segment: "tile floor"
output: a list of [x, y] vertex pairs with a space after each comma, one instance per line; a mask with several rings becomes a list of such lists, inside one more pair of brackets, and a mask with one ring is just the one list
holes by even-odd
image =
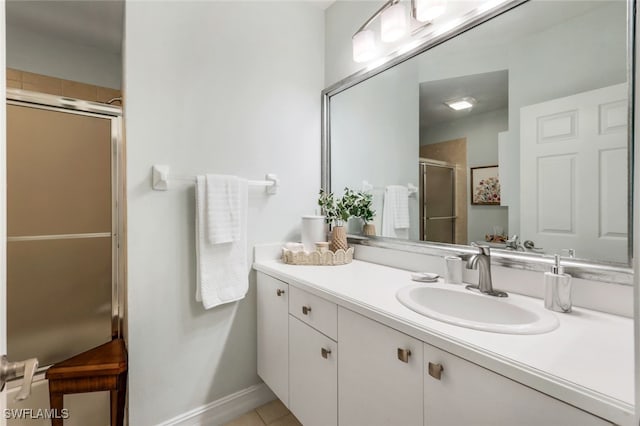
[[241, 416], [226, 424], [225, 426], [303, 426], [284, 405], [280, 400], [275, 400]]

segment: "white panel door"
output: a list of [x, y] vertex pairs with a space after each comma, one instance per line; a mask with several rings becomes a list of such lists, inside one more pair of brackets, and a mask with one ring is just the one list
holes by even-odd
[[300, 421], [304, 426], [336, 426], [338, 421], [337, 406], [337, 390], [338, 346], [336, 342], [290, 315], [289, 319], [290, 325], [290, 388], [289, 407], [291, 411]]
[[627, 262], [627, 84], [620, 84], [521, 108], [521, 234], [523, 240], [531, 240], [548, 253], [570, 248], [576, 249], [577, 257], [623, 262]]
[[258, 374], [283, 403], [288, 407], [289, 395], [289, 365], [288, 338], [288, 306], [289, 288], [287, 284], [258, 271], [257, 276], [257, 370]]
[[360, 315], [339, 307], [338, 312], [338, 332], [340, 348], [340, 356], [338, 360], [338, 405], [339, 425], [344, 426], [423, 426], [423, 408], [422, 397], [423, 375], [423, 343], [413, 338]]
[[597, 426], [611, 425], [608, 422], [504, 377], [429, 345], [425, 344], [424, 349], [425, 370], [429, 369], [429, 364], [442, 367], [440, 379], [425, 373], [424, 394], [425, 426], [461, 426], [465, 425], [482, 426], [535, 426], [546, 425], [587, 426]]

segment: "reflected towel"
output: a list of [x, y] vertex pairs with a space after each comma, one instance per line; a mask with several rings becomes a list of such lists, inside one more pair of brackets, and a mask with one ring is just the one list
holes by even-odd
[[382, 228], [382, 236], [408, 239], [410, 222], [409, 216], [408, 191], [407, 186], [394, 185], [390, 185], [385, 188], [385, 193], [383, 203]]
[[[230, 216], [238, 222], [237, 239], [228, 242], [212, 244], [209, 240], [209, 221], [212, 216], [207, 213], [208, 206], [207, 179], [203, 176], [196, 176], [196, 215], [195, 219], [196, 261], [196, 300], [201, 301], [206, 309], [222, 304], [240, 300], [246, 295], [248, 288], [247, 247], [247, 224], [248, 184], [246, 180], [236, 178], [238, 182], [237, 191], [238, 195], [237, 204]], [[233, 233], [229, 232], [227, 238]]]

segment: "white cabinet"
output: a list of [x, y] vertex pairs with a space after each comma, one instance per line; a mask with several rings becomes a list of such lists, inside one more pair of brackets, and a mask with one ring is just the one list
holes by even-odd
[[258, 374], [280, 399], [305, 426], [461, 426], [465, 425], [484, 426], [580, 426], [611, 425], [606, 421], [544, 394], [340, 306], [262, 273], [258, 273], [257, 303], [258, 351]]
[[[458, 357], [429, 345], [425, 343], [424, 348], [425, 376], [424, 387], [424, 426], [458, 426], [463, 425], [486, 426], [537, 426], [544, 425], [573, 426], [610, 425], [610, 423], [571, 406]], [[436, 378], [441, 367], [440, 379]]]
[[289, 365], [290, 394], [289, 403], [289, 408], [304, 426], [332, 426], [337, 424], [337, 370], [338, 346], [336, 342], [292, 316], [289, 316], [289, 342], [290, 346]]
[[288, 350], [289, 346], [288, 315], [288, 308], [289, 286], [285, 283], [262, 273], [257, 273], [257, 373], [284, 404], [288, 407], [289, 395], [288, 385], [289, 381], [289, 363]]
[[372, 426], [377, 425], [400, 426], [423, 426], [423, 365], [423, 343], [411, 337], [345, 309], [338, 307], [338, 332], [340, 348], [340, 355], [338, 359], [338, 401], [339, 424], [346, 426]]

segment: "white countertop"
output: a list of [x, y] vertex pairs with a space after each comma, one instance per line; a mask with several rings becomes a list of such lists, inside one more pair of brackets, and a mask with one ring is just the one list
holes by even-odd
[[[634, 339], [632, 319], [574, 307], [571, 314], [556, 314], [560, 323], [557, 329], [546, 334], [530, 335], [501, 334], [469, 329], [430, 319], [407, 308], [396, 299], [396, 290], [414, 283], [408, 271], [355, 260], [351, 264], [340, 266], [299, 266], [283, 264], [280, 260], [256, 261], [254, 269], [280, 279], [405, 333], [425, 342], [456, 355], [620, 425], [631, 424], [633, 419], [634, 389]], [[513, 294], [509, 297], [524, 298], [543, 307], [543, 300]]]

